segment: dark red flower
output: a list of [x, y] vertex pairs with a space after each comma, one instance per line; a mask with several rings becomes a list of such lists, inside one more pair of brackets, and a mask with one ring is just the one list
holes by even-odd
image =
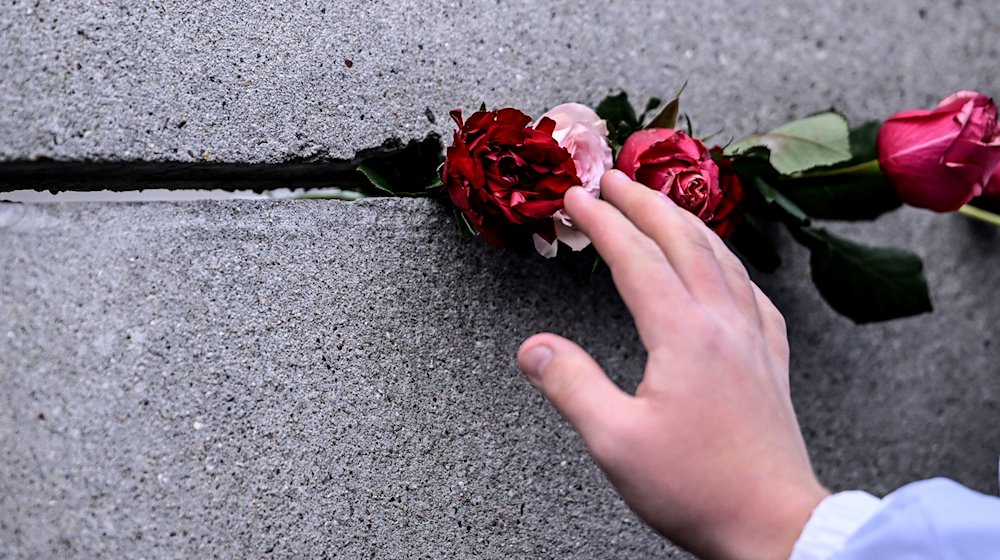
[[442, 174], [442, 182], [449, 197], [473, 227], [491, 244], [502, 247], [511, 243], [528, 241], [534, 233], [551, 242], [555, 239], [554, 214], [563, 208], [563, 196], [570, 187], [581, 184], [569, 152], [560, 146], [552, 136], [556, 122], [543, 117], [535, 128], [529, 127], [530, 117], [513, 108], [497, 110], [475, 112], [464, 124], [460, 110], [453, 111], [451, 115], [458, 126], [452, 146], [448, 148]]
[[723, 239], [730, 237], [742, 220], [742, 213], [739, 209], [744, 197], [744, 192], [738, 175], [731, 159], [722, 155], [723, 151], [721, 147], [713, 147], [711, 152], [719, 169], [720, 189], [724, 195], [715, 210], [714, 217], [706, 224], [712, 229]]

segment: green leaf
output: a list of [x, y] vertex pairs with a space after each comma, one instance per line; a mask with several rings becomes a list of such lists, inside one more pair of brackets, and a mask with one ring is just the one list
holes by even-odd
[[773, 187], [760, 177], [756, 177], [754, 181], [754, 185], [766, 202], [781, 209], [791, 218], [800, 223], [807, 224], [811, 218], [802, 209], [778, 190]]
[[357, 170], [365, 176], [370, 182], [372, 186], [386, 194], [388, 196], [393, 196], [395, 194], [389, 181], [377, 171], [367, 164], [362, 164], [357, 167]]
[[833, 166], [813, 169], [801, 175], [779, 183], [779, 187], [786, 196], [814, 218], [832, 220], [872, 220], [883, 214], [899, 208], [904, 203], [881, 172], [878, 165], [877, 136], [882, 123], [873, 120], [850, 130], [852, 159]]
[[[770, 162], [770, 151], [765, 147], [754, 147], [731, 156], [734, 165], [741, 178], [763, 177], [772, 178], [777, 178], [778, 174], [774, 169]], [[725, 154], [730, 153], [727, 147]]]
[[644, 122], [649, 113], [653, 111], [658, 108], [662, 104], [662, 100], [657, 97], [652, 97], [647, 103], [642, 114], [638, 119], [640, 122]]
[[755, 147], [767, 147], [770, 151], [770, 162], [778, 172], [784, 175], [791, 175], [821, 166], [828, 166], [851, 159], [852, 155], [850, 147], [848, 123], [845, 118], [838, 114], [830, 112], [809, 117], [789, 123], [764, 134], [752, 135], [729, 147], [728, 153], [735, 154], [749, 150]]
[[921, 259], [916, 255], [900, 249], [865, 246], [836, 236], [821, 229], [805, 228], [791, 228], [793, 235], [811, 251], [810, 261], [812, 278], [820, 293], [833, 309], [860, 324], [888, 320], [921, 314], [933, 310]]
[[644, 128], [660, 128], [675, 129], [680, 112], [680, 97], [675, 97], [666, 105], [654, 119], [647, 124]]
[[443, 188], [443, 183], [439, 176], [433, 181], [425, 187], [425, 191], [434, 191]]
[[870, 121], [849, 130], [849, 138], [851, 158], [832, 165], [816, 167], [804, 173], [805, 176], [828, 174], [835, 171], [857, 168], [859, 170], [867, 170], [873, 172], [878, 172], [877, 159], [878, 161], [877, 135], [882, 125], [881, 121]]
[[854, 175], [846, 174], [823, 177], [806, 177], [801, 180], [793, 180], [781, 185], [782, 191], [786, 197], [806, 213], [815, 219], [856, 221], [861, 220], [872, 220], [885, 213], [895, 210], [902, 205], [902, 201], [882, 174], [864, 174]]
[[485, 101], [483, 101], [479, 109], [480, 112], [485, 112], [488, 110]]
[[367, 196], [386, 196], [425, 197], [432, 196], [434, 191], [440, 188], [440, 173], [439, 166], [443, 160], [443, 149], [439, 136], [431, 134], [423, 140], [413, 140], [404, 145], [397, 142], [373, 151], [363, 156], [356, 168], [356, 178], [357, 186], [351, 184], [351, 188]]
[[689, 82], [685, 81], [678, 92], [673, 98], [660, 112], [654, 119], [647, 124], [644, 128], [665, 128], [672, 129], [676, 128], [677, 123], [680, 113], [680, 99], [683, 92], [686, 88]]
[[640, 123], [626, 93], [622, 92], [616, 95], [607, 97], [596, 107], [596, 113], [607, 122], [609, 137], [612, 143], [620, 146], [628, 136], [641, 127]]
[[477, 236], [478, 234], [473, 227], [468, 221], [467, 219], [457, 207], [451, 206], [458, 235], [461, 240], [468, 240]]
[[849, 138], [852, 157], [847, 163], [849, 165], [859, 164], [864, 162], [878, 159], [877, 136], [880, 129], [883, 123], [879, 121], [869, 121], [850, 130]]
[[781, 265], [781, 259], [775, 248], [771, 239], [763, 229], [760, 222], [751, 213], [745, 213], [743, 222], [739, 224], [731, 237], [727, 240], [727, 244], [742, 258], [757, 270], [767, 273], [773, 272]]
[[792, 201], [813, 218], [831, 220], [871, 220], [904, 204], [878, 168], [877, 137], [881, 122], [872, 121], [850, 130], [850, 145], [852, 156], [849, 160], [830, 166], [816, 168], [794, 177], [776, 181], [775, 185]]

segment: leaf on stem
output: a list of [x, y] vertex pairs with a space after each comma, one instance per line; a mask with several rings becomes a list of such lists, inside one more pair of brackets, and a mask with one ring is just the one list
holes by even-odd
[[877, 135], [882, 123], [877, 121], [872, 121], [850, 130], [851, 159], [836, 165], [814, 169], [795, 177], [779, 181], [778, 186], [785, 195], [811, 216], [820, 219], [853, 221], [874, 219], [883, 214], [898, 208], [904, 203], [881, 172], [878, 165]]
[[844, 117], [836, 113], [828, 112], [791, 122], [766, 133], [750, 136], [730, 146], [726, 153], [733, 155], [748, 151], [756, 147], [766, 147], [770, 152], [770, 162], [778, 172], [784, 175], [791, 175], [821, 166], [828, 166], [851, 159], [852, 155], [850, 145], [848, 123]]
[[758, 219], [752, 213], [745, 213], [743, 222], [739, 224], [731, 237], [727, 240], [727, 244], [742, 258], [757, 270], [767, 273], [775, 272], [781, 263], [781, 259], [774, 246], [771, 239], [764, 230]]
[[364, 175], [375, 188], [382, 192], [387, 196], [395, 196], [391, 184], [388, 179], [384, 177], [376, 170], [371, 166], [367, 164], [358, 165], [357, 170]]
[[872, 220], [885, 213], [896, 210], [903, 202], [881, 174], [867, 174], [803, 178], [803, 180], [792, 180], [782, 185], [785, 196], [810, 216], [818, 219], [851, 221]]
[[642, 114], [638, 120], [641, 122], [645, 122], [647, 115], [662, 105], [662, 101], [659, 97], [652, 97], [647, 103]]
[[471, 239], [477, 236], [478, 234], [461, 211], [456, 207], [452, 205], [451, 208], [454, 218], [454, 222], [460, 239], [465, 240]]
[[367, 196], [427, 197], [434, 195], [433, 191], [441, 189], [440, 174], [440, 166], [443, 161], [443, 148], [439, 137], [433, 134], [422, 140], [413, 140], [405, 145], [389, 151], [374, 153], [363, 158], [356, 169], [364, 179], [359, 178], [362, 182], [356, 190]]
[[869, 121], [850, 130], [849, 138], [852, 157], [846, 164], [849, 165], [859, 164], [864, 162], [878, 159], [877, 136], [882, 124], [880, 121]]
[[811, 217], [794, 202], [788, 198], [780, 191], [773, 187], [762, 178], [756, 177], [754, 181], [754, 185], [765, 201], [771, 205], [780, 208], [790, 218], [802, 224], [808, 224]]
[[621, 92], [616, 95], [607, 97], [596, 107], [596, 114], [606, 121], [609, 132], [609, 137], [612, 143], [620, 146], [628, 136], [641, 127], [640, 123], [634, 109], [629, 101], [626, 93]]
[[810, 250], [811, 276], [820, 293], [833, 309], [859, 324], [890, 320], [929, 312], [933, 310], [921, 259], [915, 254], [900, 249], [865, 246], [836, 236], [824, 230], [805, 227], [790, 229], [794, 237]]
[[646, 125], [642, 128], [658, 128], [675, 129], [680, 115], [680, 98], [688, 83], [686, 80], [678, 92], [656, 116]]
[[675, 97], [643, 128], [659, 128], [674, 129], [676, 127], [680, 112], [680, 97]]

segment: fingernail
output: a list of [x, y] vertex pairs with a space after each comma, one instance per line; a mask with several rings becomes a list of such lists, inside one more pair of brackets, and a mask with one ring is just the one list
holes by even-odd
[[521, 365], [524, 372], [528, 377], [535, 381], [540, 379], [544, 369], [552, 359], [553, 353], [551, 349], [544, 345], [537, 345], [525, 351], [521, 358]]
[[617, 180], [632, 181], [625, 173], [620, 170], [616, 169], [612, 169], [609, 171]]

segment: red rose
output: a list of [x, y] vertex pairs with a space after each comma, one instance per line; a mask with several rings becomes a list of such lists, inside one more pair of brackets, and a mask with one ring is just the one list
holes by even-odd
[[626, 140], [614, 166], [636, 181], [667, 195], [681, 207], [687, 209], [707, 223], [712, 220], [723, 198], [719, 182], [719, 169], [704, 144], [681, 131], [670, 129], [651, 128], [635, 132]]
[[714, 216], [707, 224], [721, 239], [726, 239], [732, 235], [742, 219], [742, 214], [737, 210], [744, 199], [744, 194], [741, 182], [731, 159], [723, 156], [723, 148], [715, 147], [710, 151], [715, 157], [715, 161], [719, 169], [720, 185], [723, 197], [715, 210]]
[[1000, 161], [1000, 129], [997, 122], [997, 107], [987, 96], [974, 92], [959, 92], [942, 101], [935, 110], [910, 110], [893, 115], [881, 128], [878, 135], [879, 162], [882, 170], [901, 198], [908, 204], [940, 212], [955, 211], [981, 193], [988, 179]]
[[552, 135], [556, 122], [543, 117], [534, 129], [529, 127], [530, 117], [515, 109], [507, 108], [494, 111], [478, 111], [463, 124], [461, 110], [452, 111], [451, 115], [458, 126], [452, 146], [448, 148], [442, 174], [443, 185], [451, 200], [476, 230], [491, 244], [501, 247], [516, 239], [525, 240], [536, 234], [551, 243], [556, 239], [553, 215], [563, 208], [563, 196], [570, 187], [581, 184], [576, 174], [575, 164], [567, 150], [559, 146]]

